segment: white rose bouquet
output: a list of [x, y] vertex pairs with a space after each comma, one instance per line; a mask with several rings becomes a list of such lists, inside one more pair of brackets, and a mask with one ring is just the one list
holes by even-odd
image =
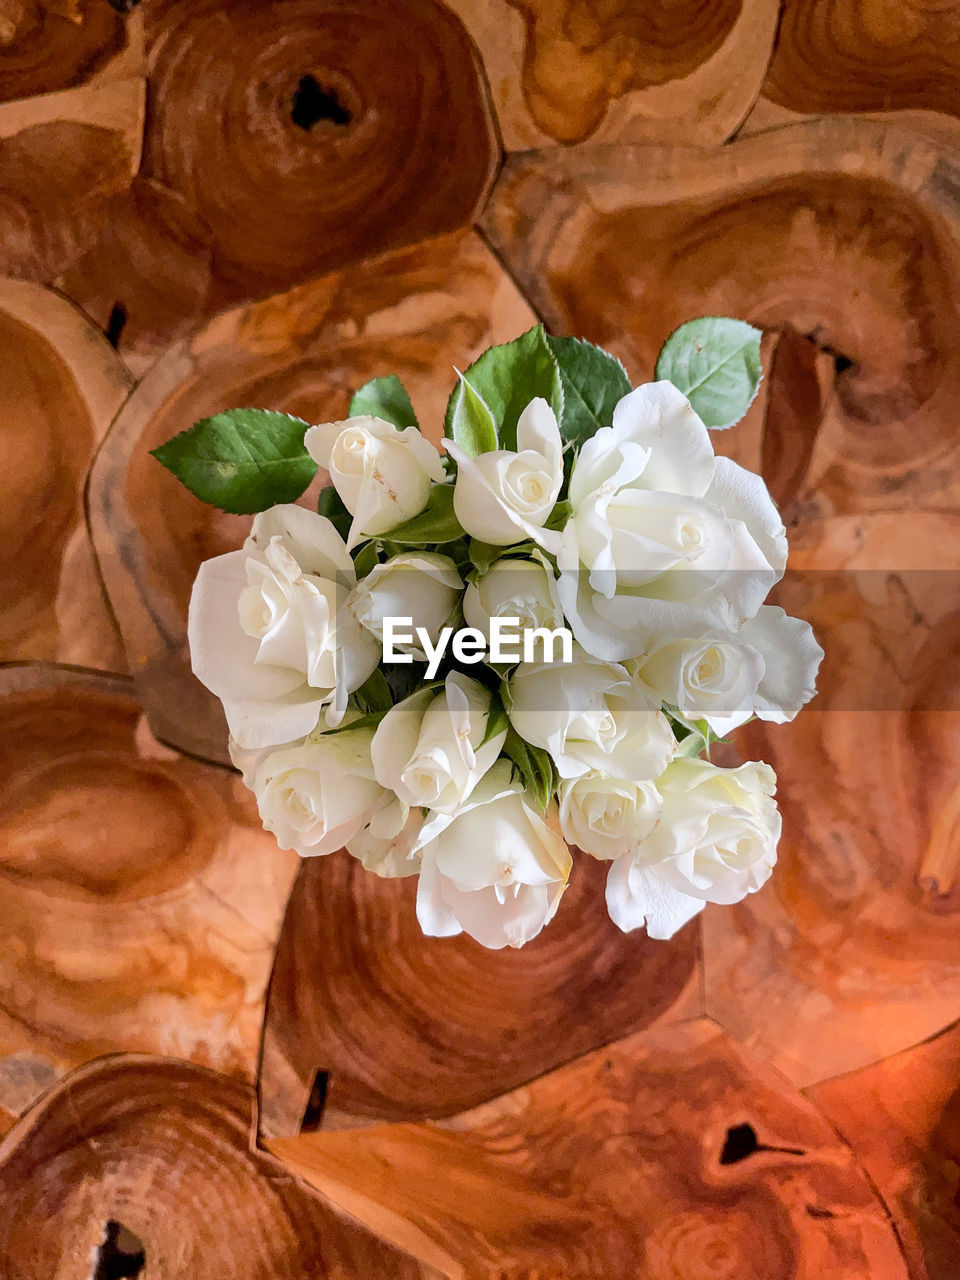
[[[760, 888], [772, 873], [780, 830], [773, 770], [758, 761], [724, 770], [708, 760], [711, 742], [751, 718], [788, 722], [813, 695], [822, 652], [807, 624], [763, 603], [786, 564], [786, 532], [762, 479], [714, 453], [708, 429], [728, 427], [747, 410], [760, 378], [759, 333], [742, 322], [711, 317], [680, 326], [661, 351], [655, 382], [632, 389], [620, 362], [592, 345], [535, 328], [512, 343], [490, 349], [459, 377], [444, 420], [445, 456], [421, 433], [408, 396], [396, 376], [375, 379], [356, 392], [345, 421], [315, 425], [268, 410], [234, 409], [203, 420], [155, 453], [197, 496], [227, 511], [256, 514], [243, 548], [204, 562], [193, 589], [188, 628], [194, 672], [224, 703], [233, 757], [279, 845], [310, 857], [344, 850], [380, 877], [418, 876], [417, 916], [425, 933], [440, 937], [465, 931], [485, 947], [522, 946], [552, 920], [573, 870], [572, 849], [609, 863], [606, 903], [616, 925], [666, 939], [710, 902], [729, 904]], [[330, 476], [316, 512], [296, 503], [320, 467]]]

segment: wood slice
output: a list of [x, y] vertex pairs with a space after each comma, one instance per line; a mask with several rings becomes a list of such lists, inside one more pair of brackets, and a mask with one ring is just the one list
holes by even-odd
[[494, 1279], [565, 1276], [602, 1280], [815, 1280], [824, 1274], [850, 1280], [905, 1280], [907, 1273], [884, 1208], [848, 1150], [814, 1108], [705, 1019], [625, 1039], [446, 1124], [381, 1126], [352, 1134], [321, 1132], [268, 1144], [287, 1165], [380, 1234], [451, 1276]]
[[512, 152], [556, 143], [657, 141], [696, 145], [720, 144], [734, 132], [757, 97], [773, 42], [779, 10], [778, 0], [731, 0], [680, 6], [665, 0], [640, 6], [621, 0], [602, 5], [582, 5], [569, 0], [452, 0], [451, 7], [460, 15], [482, 53], [506, 149]]
[[[365, 0], [276, 0], [254, 5], [233, 0], [162, 0], [145, 8], [151, 103], [141, 176], [126, 206], [85, 259], [63, 277], [62, 288], [102, 325], [118, 303], [126, 316], [119, 347], [142, 357], [156, 352], [217, 309], [292, 285], [308, 276], [469, 224], [486, 195], [500, 156], [477, 53], [459, 20], [437, 0], [410, 0], [401, 7]], [[169, 265], [158, 280], [153, 267], [170, 254], [188, 267], [184, 278]]]
[[299, 1277], [363, 1280], [379, 1277], [411, 1280], [426, 1273], [414, 1262], [335, 1210], [269, 1156], [250, 1147], [254, 1100], [251, 1088], [183, 1062], [124, 1055], [93, 1064], [74, 1073], [0, 1143], [0, 1274], [19, 1280], [86, 1280], [90, 1277], [149, 1277], [164, 1280], [223, 1275], [235, 1280]]
[[93, 85], [0, 106], [0, 273], [47, 282], [62, 273], [93, 244], [130, 185], [139, 165], [143, 129], [145, 81], [132, 79], [100, 85]]
[[175, 756], [150, 738], [128, 680], [44, 664], [29, 664], [0, 670], [0, 1071], [0, 1105], [19, 1114], [64, 1071], [100, 1055], [124, 1049], [176, 1054], [250, 1081], [255, 1073], [265, 990], [282, 914], [298, 862], [262, 831], [253, 801], [235, 774]]
[[[148, 373], [119, 416], [96, 461], [90, 483], [90, 518], [94, 544], [132, 668], [158, 737], [196, 755], [226, 761], [226, 732], [220, 704], [190, 675], [185, 632], [189, 593], [201, 560], [239, 546], [251, 521], [218, 512], [197, 500], [150, 456], [148, 451], [205, 416], [225, 408], [245, 405], [286, 410], [315, 422], [345, 417], [351, 393], [371, 377], [397, 371], [410, 391], [425, 432], [439, 441], [445, 402], [454, 380], [453, 366], [464, 369], [486, 346], [513, 338], [536, 321], [532, 312], [474, 232], [462, 232], [382, 257], [359, 272], [343, 271], [218, 318], [189, 341], [177, 345]], [[316, 485], [303, 498], [309, 506], [316, 500]]]
[[855, 1152], [889, 1208], [915, 1280], [953, 1280], [960, 1251], [960, 1205], [957, 1198], [960, 1157], [960, 1026], [955, 1025], [934, 1039], [844, 1077], [822, 1083], [812, 1091], [816, 1101]]
[[344, 853], [304, 863], [290, 902], [271, 981], [260, 1079], [262, 1131], [270, 1137], [298, 1134], [318, 1072], [325, 1073], [326, 1110], [311, 1122], [338, 1127], [448, 1115], [491, 1098], [580, 1054], [660, 1019], [685, 1017], [699, 1011], [698, 924], [692, 923], [669, 943], [650, 940], [645, 933], [623, 934], [609, 920], [603, 895], [607, 865], [580, 856], [556, 918], [540, 935], [521, 950], [487, 951], [468, 937], [425, 938], [415, 916], [415, 879], [380, 880]]
[[764, 98], [793, 111], [819, 113], [925, 110], [960, 116], [960, 11], [954, 4], [936, 0], [910, 0], [894, 7], [882, 0], [785, 0], [774, 54], [763, 87]]
[[714, 153], [651, 148], [587, 148], [511, 157], [483, 219], [493, 244], [552, 329], [581, 334], [617, 351], [634, 374], [650, 377], [659, 346], [674, 326], [697, 315], [730, 313], [772, 330], [789, 326], [834, 359], [836, 375], [802, 491], [792, 496], [823, 514], [930, 506], [956, 507], [960, 501], [960, 442], [955, 409], [960, 393], [960, 359], [952, 323], [960, 287], [960, 231], [956, 194], [960, 187], [960, 167], [956, 159], [912, 135], [870, 122], [836, 120], [801, 125], [737, 142]]
[[817, 700], [789, 726], [751, 724], [738, 733], [740, 757], [768, 760], [776, 770], [783, 828], [778, 865], [767, 888], [734, 908], [707, 909], [703, 917], [707, 1012], [800, 1085], [812, 1083], [897, 1052], [953, 1022], [960, 1012], [960, 795], [955, 764], [960, 744], [960, 515], [899, 513], [834, 519], [799, 529], [778, 597], [787, 609], [810, 619], [826, 652]]
[[0, 659], [57, 658], [120, 671], [124, 666], [123, 654], [92, 563], [82, 516], [82, 491], [94, 448], [130, 390], [130, 377], [108, 343], [68, 302], [36, 284], [0, 279], [0, 454], [7, 482], [0, 523]]
[[110, 4], [107, 0], [6, 0], [0, 14], [0, 103], [71, 88], [88, 83], [103, 83], [144, 73], [142, 22], [139, 13], [122, 14], [123, 3]]

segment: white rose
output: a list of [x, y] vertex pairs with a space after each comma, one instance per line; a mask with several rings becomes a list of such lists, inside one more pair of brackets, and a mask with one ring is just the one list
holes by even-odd
[[559, 814], [562, 833], [567, 842], [599, 859], [616, 859], [630, 852], [651, 833], [660, 818], [661, 798], [654, 782], [616, 778], [602, 772], [592, 770], [576, 778], [562, 780], [558, 788]]
[[245, 749], [279, 744], [303, 737], [313, 730], [324, 707], [328, 723], [338, 723], [346, 707], [347, 695], [363, 683], [380, 660], [381, 646], [342, 606], [356, 581], [353, 563], [339, 535], [329, 520], [297, 505], [280, 505], [258, 515], [242, 549], [203, 562], [198, 573], [190, 601], [188, 632], [193, 672], [223, 703], [231, 734]]
[[[364, 628], [383, 641], [383, 621], [385, 617], [411, 617], [415, 636], [417, 626], [424, 628], [435, 644], [441, 629], [449, 620], [459, 601], [463, 583], [452, 560], [441, 554], [413, 551], [399, 554], [374, 567], [351, 594], [346, 606]], [[396, 648], [424, 661], [427, 656], [415, 641], [411, 644], [394, 644]]]
[[410, 808], [395, 798], [374, 814], [366, 826], [355, 836], [346, 842], [346, 850], [361, 863], [365, 869], [383, 878], [398, 878], [418, 874], [420, 867], [420, 853], [414, 852], [424, 820], [420, 810]]
[[393, 790], [403, 803], [449, 813], [462, 805], [497, 758], [507, 734], [504, 729], [482, 745], [491, 706], [491, 692], [478, 682], [456, 671], [448, 673], [442, 689], [424, 689], [391, 708], [378, 725], [372, 742], [372, 759], [379, 783]]
[[663, 804], [661, 820], [634, 852], [614, 861], [607, 878], [606, 899], [611, 918], [624, 932], [646, 925], [650, 937], [668, 938], [699, 912], [707, 901], [730, 905], [762, 887], [773, 870], [781, 826], [780, 814], [773, 799], [777, 778], [766, 763], [749, 762], [735, 769], [723, 769], [704, 760], [678, 757], [657, 781]]
[[764, 664], [764, 672], [755, 697], [753, 711], [760, 719], [776, 723], [788, 723], [816, 693], [816, 679], [824, 652], [807, 621], [787, 615], [784, 610], [776, 606], [764, 606], [742, 625], [738, 638], [759, 652]]
[[463, 614], [468, 625], [477, 629], [490, 641], [490, 620], [495, 617], [518, 618], [519, 632], [543, 628], [554, 630], [565, 625], [554, 575], [548, 561], [539, 552], [532, 557], [498, 559], [482, 576], [467, 586], [463, 599]]
[[392, 798], [375, 779], [370, 756], [371, 730], [359, 729], [320, 734], [302, 743], [264, 753], [251, 780], [263, 826], [275, 836], [281, 848], [294, 849], [304, 857], [334, 853], [354, 838]]
[[352, 549], [365, 535], [373, 536], [385, 533], [422, 512], [428, 501], [432, 481], [443, 482], [444, 472], [439, 453], [414, 425], [400, 430], [390, 423], [372, 416], [360, 415], [340, 422], [315, 425], [305, 432], [304, 443], [312, 458], [329, 472], [334, 487], [353, 518], [347, 541], [347, 549]]
[[571, 664], [521, 663], [508, 683], [507, 712], [520, 738], [549, 752], [562, 778], [576, 777], [593, 770], [615, 777], [643, 780], [659, 776], [678, 747], [670, 725], [641, 681], [620, 664], [601, 661], [577, 652]]
[[777, 606], [762, 606], [754, 618], [745, 621], [738, 634], [718, 632], [696, 639], [679, 640], [653, 646], [635, 665], [642, 680], [689, 720], [705, 719], [716, 734], [723, 735], [754, 716], [779, 723], [791, 720], [816, 693], [816, 674], [824, 654], [807, 622], [789, 616]]
[[545, 817], [529, 802], [519, 783], [512, 781], [509, 763], [502, 761], [490, 771], [464, 806], [453, 814], [435, 814], [425, 823], [418, 842], [423, 854], [417, 901], [417, 916], [424, 933], [430, 936], [451, 936], [465, 931], [486, 948], [519, 947], [534, 937], [555, 914], [573, 864], [569, 850], [557, 831], [555, 808]]
[[635, 656], [637, 633], [673, 638], [696, 635], [709, 628], [737, 631], [743, 620], [753, 616], [785, 568], [786, 530], [761, 478], [725, 458], [715, 459], [708, 433], [684, 396], [669, 382], [658, 382], [637, 388], [616, 405], [611, 428], [603, 428], [584, 444], [573, 468], [568, 492], [574, 513], [563, 530], [558, 556], [560, 597], [576, 638], [588, 652], [613, 661]]
[[445, 442], [446, 449], [458, 465], [454, 496], [454, 511], [464, 530], [473, 537], [493, 545], [507, 545], [529, 539], [554, 551], [559, 545], [559, 537], [543, 529], [543, 525], [556, 503], [563, 480], [562, 443], [556, 417], [545, 400], [536, 397], [520, 414], [517, 425], [517, 451], [493, 450], [471, 457], [451, 440]]

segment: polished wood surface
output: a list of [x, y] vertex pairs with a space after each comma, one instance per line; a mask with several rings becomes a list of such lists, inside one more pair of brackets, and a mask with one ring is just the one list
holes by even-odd
[[256, 5], [216, 0], [160, 0], [143, 6], [152, 107], [145, 132], [143, 165], [128, 199], [84, 258], [65, 273], [61, 287], [104, 326], [114, 306], [122, 305], [126, 318], [119, 345], [136, 356], [154, 355], [216, 311], [394, 246], [410, 243], [469, 223], [497, 167], [496, 138], [476, 55], [463, 26], [438, 0], [406, 0], [402, 8], [366, 0], [276, 0]]
[[856, 1072], [822, 1084], [813, 1091], [813, 1097], [844, 1140], [848, 1142], [890, 1209], [912, 1276], [949, 1280], [955, 1274], [960, 1248], [960, 1213], [957, 1202], [958, 1170], [960, 1163], [960, 1028], [956, 1024], [934, 1038]]
[[778, 0], [708, 0], [680, 5], [663, 0], [639, 6], [627, 0], [588, 6], [572, 0], [452, 0], [451, 7], [460, 16], [482, 54], [505, 145], [511, 151], [547, 145], [603, 142], [673, 141], [703, 145], [720, 144], [733, 134], [757, 98], [779, 17]]
[[842, 1275], [848, 1280], [906, 1280], [907, 1272], [885, 1209], [851, 1153], [816, 1109], [706, 1019], [632, 1036], [444, 1125], [387, 1125], [357, 1133], [322, 1132], [268, 1143], [287, 1164], [342, 1208], [451, 1277], [565, 1276], [705, 1280]]
[[445, 939], [424, 938], [416, 921], [414, 879], [380, 880], [344, 854], [305, 862], [290, 901], [271, 982], [260, 1081], [262, 1131], [270, 1137], [297, 1133], [318, 1071], [328, 1074], [326, 1123], [347, 1126], [448, 1115], [498, 1095], [578, 1055], [656, 1021], [688, 1017], [699, 1011], [700, 984], [697, 927], [689, 926], [668, 943], [654, 943], [642, 934], [622, 934], [608, 918], [602, 892], [607, 866], [581, 857], [553, 923], [520, 951], [486, 951], [466, 935]]
[[658, 348], [674, 327], [693, 314], [735, 314], [769, 330], [790, 326], [835, 360], [836, 377], [819, 425], [816, 454], [794, 499], [810, 514], [957, 505], [960, 442], [954, 421], [960, 378], [955, 316], [960, 274], [960, 214], [951, 177], [960, 179], [960, 160], [905, 132], [868, 121], [829, 120], [758, 135], [706, 153], [684, 148], [584, 148], [567, 152], [547, 151], [510, 158], [483, 219], [491, 241], [549, 324], [558, 332], [575, 331], [618, 352], [635, 378], [650, 377]]
[[0, 273], [43, 281], [55, 279], [82, 257], [99, 236], [103, 224], [117, 213], [140, 165], [146, 83], [141, 79], [129, 79], [44, 95], [21, 102], [0, 104], [0, 219], [6, 229], [0, 249]]
[[48, 290], [32, 283], [0, 279], [0, 439], [6, 480], [0, 518], [0, 659], [52, 658], [123, 671], [122, 650], [97, 578], [82, 508], [83, 491], [93, 452], [132, 387], [129, 374], [101, 334], [71, 305]]
[[[186, 1276], [578, 1280], [955, 1280], [960, 1242], [957, 1202], [960, 981], [960, 425], [960, 3], [956, 0], [660, 0], [643, 6], [623, 0], [0, 0], [0, 803], [0, 1277], [4, 1280], [185, 1280]], [[414, 881], [380, 881], [342, 853], [304, 862], [278, 849], [226, 759], [223, 714], [189, 672], [185, 609], [200, 560], [238, 545], [250, 523], [200, 505], [148, 453], [200, 417], [239, 403], [284, 409], [313, 421], [340, 417], [362, 381], [397, 371], [435, 441], [456, 368], [540, 320], [616, 351], [636, 383], [651, 377], [663, 338], [693, 315], [736, 314], [761, 327], [764, 379], [745, 419], [713, 437], [718, 451], [763, 474], [790, 530], [791, 565], [776, 599], [812, 622], [826, 650], [818, 700], [790, 726], [748, 725], [714, 755], [725, 764], [762, 756], [777, 768], [785, 830], [771, 883], [738, 907], [710, 907], [668, 944], [617, 932], [602, 909], [603, 865], [581, 857], [555, 922], [522, 952], [486, 952], [467, 938], [424, 939], [414, 919]]]
[[255, 1077], [264, 1000], [274, 947], [298, 859], [280, 851], [259, 824], [255, 805], [235, 774], [176, 755], [153, 740], [128, 681], [50, 664], [0, 667], [0, 1105], [17, 1115], [70, 1067], [124, 1049], [175, 1055], [251, 1082]]
[[[345, 1216], [293, 1178], [274, 1158], [249, 1146], [254, 1100], [250, 1087], [175, 1060], [123, 1054], [81, 1069], [62, 1082], [0, 1145], [0, 1246], [6, 1275], [42, 1280], [51, 1275], [90, 1276], [99, 1262], [107, 1275], [189, 1276], [211, 1274], [214, 1267], [237, 1280], [265, 1280], [269, 1276], [327, 1276], [345, 1280], [411, 1280], [431, 1273]], [[128, 1259], [113, 1255], [115, 1269], [107, 1270], [103, 1245], [112, 1238]], [[142, 1250], [141, 1267], [131, 1266]]]

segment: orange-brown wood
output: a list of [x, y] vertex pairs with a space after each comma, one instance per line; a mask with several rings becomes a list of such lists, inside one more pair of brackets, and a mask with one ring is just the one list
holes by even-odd
[[[90, 521], [96, 550], [131, 665], [158, 736], [182, 748], [209, 758], [225, 760], [225, 726], [219, 704], [190, 675], [185, 630], [190, 588], [202, 559], [240, 546], [250, 519], [224, 515], [195, 499], [148, 451], [213, 411], [244, 405], [286, 410], [312, 421], [336, 420], [346, 414], [351, 393], [372, 376], [398, 372], [409, 390], [426, 434], [439, 441], [446, 399], [455, 379], [454, 365], [462, 369], [490, 344], [513, 338], [536, 321], [532, 312], [475, 233], [461, 232], [382, 257], [359, 272], [345, 270], [216, 319], [188, 343], [178, 344], [149, 372], [120, 414], [95, 463], [90, 486]], [[315, 502], [316, 484], [303, 501]]]
[[793, 111], [816, 113], [922, 110], [960, 116], [960, 13], [956, 5], [938, 0], [908, 0], [894, 7], [883, 0], [784, 0], [776, 47], [763, 87], [764, 98]]
[[298, 858], [280, 851], [260, 826], [255, 806], [236, 775], [177, 756], [152, 740], [128, 681], [42, 663], [0, 669], [0, 1076], [0, 1105], [18, 1115], [66, 1069], [121, 1049], [175, 1054], [251, 1081], [255, 1073], [265, 991], [276, 938]]
[[905, 1280], [907, 1273], [885, 1210], [852, 1156], [820, 1114], [767, 1067], [735, 1045], [706, 1019], [630, 1037], [445, 1124], [382, 1126], [353, 1134], [321, 1132], [269, 1143], [286, 1164], [354, 1216], [452, 1278], [574, 1276], [580, 1280], [698, 1280], [842, 1277], [846, 1280]]
[[132, 382], [109, 343], [66, 301], [38, 285], [0, 279], [0, 461], [5, 475], [4, 500], [0, 507], [0, 659], [53, 658], [117, 670], [124, 669], [123, 654], [94, 569], [89, 542], [82, 521], [82, 491], [94, 448], [126, 397]]
[[808, 514], [957, 505], [960, 500], [960, 440], [954, 408], [960, 399], [960, 360], [953, 319], [960, 294], [960, 226], [956, 201], [960, 170], [953, 156], [910, 134], [870, 122], [838, 120], [799, 125], [704, 153], [678, 148], [587, 148], [510, 157], [483, 221], [493, 243], [547, 322], [557, 332], [576, 332], [617, 351], [637, 380], [650, 376], [659, 346], [673, 327], [697, 314], [732, 314], [769, 329], [792, 328], [834, 359], [836, 375], [798, 501], [814, 504]]
[[451, 7], [460, 15], [482, 53], [507, 151], [559, 143], [665, 141], [694, 145], [718, 144], [734, 133], [757, 96], [772, 45], [779, 11], [779, 0], [724, 0], [679, 6], [667, 0], [641, 6], [622, 0], [602, 5], [584, 5], [571, 0], [452, 0]]
[[[375, 1238], [293, 1178], [273, 1157], [250, 1147], [254, 1097], [248, 1086], [176, 1060], [124, 1055], [86, 1067], [69, 1077], [0, 1143], [0, 1274], [24, 1280], [45, 1280], [49, 1277], [142, 1276], [166, 1280], [189, 1276], [229, 1275], [234, 1280], [264, 1280], [268, 1277], [336, 1277], [343, 1280], [410, 1280], [428, 1274], [416, 1262]], [[103, 1247], [111, 1240], [125, 1257]]]
[[677, 1019], [699, 1011], [698, 925], [694, 922], [669, 943], [650, 941], [644, 933], [622, 934], [608, 919], [603, 892], [606, 865], [581, 856], [554, 921], [522, 950], [487, 951], [465, 935], [449, 939], [424, 938], [415, 915], [415, 879], [379, 880], [345, 854], [304, 863], [287, 911], [270, 988], [260, 1081], [262, 1131], [271, 1137], [297, 1134], [317, 1072], [328, 1072], [326, 1125], [346, 1126], [447, 1115], [493, 1097], [578, 1055], [660, 1019]]
[[256, 5], [220, 0], [164, 0], [144, 6], [151, 105], [140, 177], [123, 209], [105, 226], [101, 240], [63, 279], [61, 286], [103, 326], [118, 303], [127, 315], [120, 350], [150, 355], [221, 307], [300, 282], [304, 277], [468, 224], [484, 197], [500, 157], [476, 51], [460, 21], [437, 0], [408, 0], [402, 7], [365, 0], [276, 0]]
[[0, 12], [0, 103], [68, 89], [87, 83], [102, 83], [143, 73], [142, 23], [139, 13], [122, 13], [123, 3], [110, 5], [109, 0], [6, 0]]
[[826, 651], [818, 699], [789, 726], [751, 724], [736, 736], [741, 758], [767, 759], [779, 774], [778, 798], [784, 821], [778, 865], [768, 886], [736, 907], [706, 909], [703, 924], [707, 1012], [799, 1084], [815, 1082], [896, 1052], [954, 1021], [960, 1008], [960, 821], [960, 795], [955, 764], [960, 743], [960, 669], [956, 618], [960, 609], [960, 515], [899, 513], [827, 520], [795, 530], [790, 570], [777, 595], [787, 609], [810, 619]]
[[955, 1025], [935, 1038], [849, 1075], [825, 1082], [812, 1090], [813, 1097], [858, 1157], [890, 1210], [914, 1280], [953, 1280], [960, 1255], [960, 1209], [957, 1199], [960, 1158], [960, 1026]]
[[89, 248], [131, 184], [139, 165], [143, 125], [145, 82], [139, 79], [126, 79], [0, 105], [0, 273], [44, 282], [58, 276]]

